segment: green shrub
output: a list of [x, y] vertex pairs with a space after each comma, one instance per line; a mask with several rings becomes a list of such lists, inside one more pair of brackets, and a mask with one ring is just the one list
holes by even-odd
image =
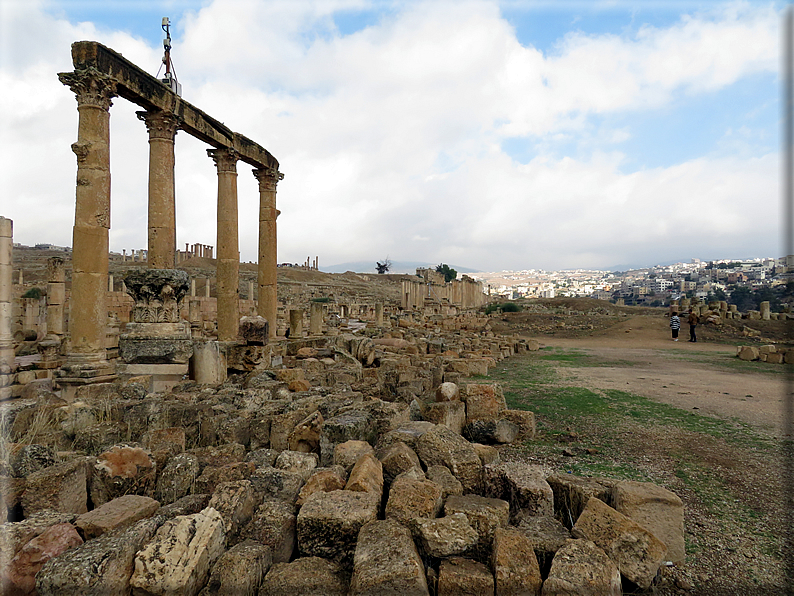
[[329, 303], [330, 301], [330, 297], [322, 297], [318, 298], [314, 298], [310, 300], [313, 302], [318, 303]]
[[39, 299], [45, 294], [39, 287], [35, 287], [26, 291], [22, 296], [22, 298], [26, 298]]
[[509, 312], [513, 313], [521, 311], [521, 307], [517, 303], [513, 302], [508, 302], [500, 304], [494, 303], [487, 305], [485, 309], [485, 314], [489, 315], [498, 310], [504, 313]]

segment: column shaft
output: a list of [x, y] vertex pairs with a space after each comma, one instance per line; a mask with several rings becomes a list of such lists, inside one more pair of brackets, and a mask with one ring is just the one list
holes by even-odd
[[269, 322], [269, 333], [271, 338], [275, 338], [277, 326], [277, 309], [278, 305], [277, 288], [277, 235], [276, 222], [279, 212], [276, 208], [276, 187], [279, 180], [283, 179], [283, 175], [275, 168], [255, 169], [253, 173], [259, 182], [260, 202], [258, 260], [258, 299], [257, 312]]
[[13, 369], [15, 356], [12, 329], [12, 277], [13, 223], [11, 219], [0, 216], [0, 398], [5, 399], [11, 396], [9, 387], [11, 380], [10, 374]]

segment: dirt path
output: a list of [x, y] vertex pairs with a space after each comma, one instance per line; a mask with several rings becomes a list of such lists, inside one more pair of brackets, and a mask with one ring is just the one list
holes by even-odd
[[671, 341], [666, 319], [652, 319], [648, 317], [635, 317], [597, 336], [574, 339], [546, 337], [539, 340], [543, 346], [576, 349], [604, 363], [603, 366], [559, 367], [560, 374], [570, 382], [593, 389], [616, 389], [630, 392], [685, 409], [698, 409], [700, 413], [727, 419], [738, 419], [776, 437], [782, 436], [785, 375], [762, 372], [761, 367], [776, 366], [758, 362], [759, 372], [731, 371], [720, 366], [719, 362], [724, 356], [726, 363], [735, 357], [735, 347], [702, 341], [688, 343], [688, 326], [682, 326], [682, 338], [677, 342]]

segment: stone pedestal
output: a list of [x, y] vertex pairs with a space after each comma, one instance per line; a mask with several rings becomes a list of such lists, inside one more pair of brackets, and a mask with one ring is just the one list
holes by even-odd
[[225, 381], [227, 377], [227, 360], [225, 346], [219, 341], [198, 341], [194, 343], [194, 347], [193, 354], [190, 361], [190, 378], [194, 380], [199, 384], [219, 385]]

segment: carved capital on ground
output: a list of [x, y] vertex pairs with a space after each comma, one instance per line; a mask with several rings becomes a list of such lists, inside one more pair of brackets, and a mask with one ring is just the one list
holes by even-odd
[[179, 124], [179, 119], [173, 113], [162, 111], [142, 111], [136, 112], [137, 117], [145, 123], [150, 139], [164, 139], [173, 141], [175, 137]]
[[117, 84], [112, 78], [94, 69], [90, 68], [83, 70], [77, 70], [73, 72], [59, 73], [58, 76], [60, 81], [74, 92], [79, 106], [94, 106], [107, 111], [112, 105], [112, 98], [117, 96]]
[[267, 191], [276, 191], [277, 182], [284, 178], [284, 173], [279, 172], [277, 168], [257, 168], [252, 171], [254, 177], [258, 180], [260, 192]]
[[189, 275], [184, 271], [173, 269], [146, 269], [131, 272], [124, 279], [128, 294], [136, 301], [133, 310], [133, 322], [140, 323], [175, 323], [180, 321], [179, 312], [181, 302], [190, 290]]
[[210, 158], [212, 158], [216, 165], [218, 173], [227, 172], [236, 173], [236, 163], [239, 158], [239, 154], [235, 149], [228, 147], [217, 149], [208, 149], [207, 153]]

